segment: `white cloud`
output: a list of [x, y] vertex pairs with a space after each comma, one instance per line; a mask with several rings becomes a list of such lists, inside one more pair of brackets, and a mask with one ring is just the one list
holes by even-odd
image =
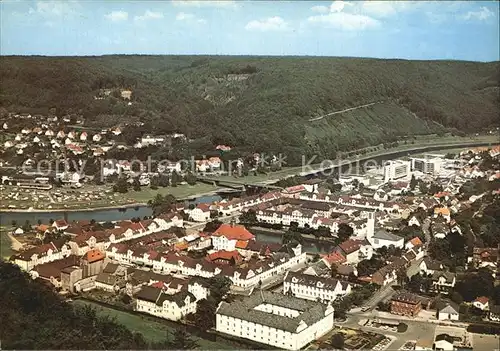
[[245, 28], [246, 30], [267, 31], [284, 31], [289, 29], [288, 23], [280, 17], [276, 16], [260, 20], [255, 20], [248, 22]]
[[319, 13], [325, 13], [329, 12], [329, 8], [327, 6], [323, 6], [319, 5], [317, 6], [313, 6], [311, 9], [311, 11]]
[[372, 15], [376, 17], [383, 18], [393, 16], [401, 12], [405, 12], [414, 11], [419, 9], [423, 6], [433, 5], [433, 2], [419, 1], [384, 1], [373, 0], [369, 1], [364, 1], [361, 5], [361, 12]]
[[208, 0], [207, 1], [193, 0], [173, 0], [171, 1], [174, 6], [193, 7], [208, 7], [229, 8], [233, 8], [237, 7], [237, 5], [235, 1], [231, 0], [216, 0], [212, 1]]
[[75, 15], [80, 6], [77, 1], [54, 1], [37, 1], [35, 5], [35, 9], [30, 7], [28, 14], [36, 14], [45, 17], [67, 17]]
[[199, 18], [197, 18], [194, 14], [181, 12], [176, 15], [176, 19], [177, 21], [181, 21], [193, 23], [203, 24], [207, 23], [206, 20]]
[[136, 21], [143, 21], [148, 20], [161, 19], [164, 17], [162, 12], [155, 12], [148, 10], [146, 10], [144, 14], [144, 15], [139, 16], [135, 16], [134, 19]]
[[380, 21], [368, 16], [358, 14], [354, 14], [342, 12], [332, 12], [325, 15], [310, 16], [308, 19], [309, 22], [318, 24], [322, 24], [332, 28], [348, 31], [364, 30], [378, 27], [381, 25]]
[[349, 2], [341, 1], [334, 1], [330, 6], [330, 12], [334, 13], [338, 12], [342, 12], [346, 6], [353, 6], [353, 4]]
[[346, 31], [363, 30], [380, 26], [381, 23], [376, 19], [366, 15], [361, 14], [362, 6], [357, 3], [342, 1], [333, 1], [327, 11], [327, 13], [311, 16], [307, 19], [309, 23], [320, 24], [328, 27]]
[[476, 20], [483, 21], [488, 19], [492, 17], [494, 17], [494, 13], [489, 9], [488, 8], [483, 6], [483, 7], [478, 8], [480, 9], [476, 11], [470, 11], [461, 17], [466, 20]]
[[105, 18], [114, 22], [125, 21], [128, 19], [128, 13], [124, 11], [112, 11], [104, 16]]

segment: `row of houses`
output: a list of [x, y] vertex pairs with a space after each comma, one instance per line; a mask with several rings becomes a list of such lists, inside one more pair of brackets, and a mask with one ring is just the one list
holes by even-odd
[[22, 252], [12, 257], [13, 262], [28, 272], [38, 265], [63, 259], [71, 255], [82, 256], [91, 249], [98, 249], [104, 252], [109, 245], [142, 237], [153, 233], [167, 230], [173, 227], [183, 227], [183, 221], [182, 216], [175, 214], [166, 214], [151, 220], [138, 222], [124, 221], [115, 224], [115, 228], [96, 231], [86, 231], [78, 225], [70, 225], [63, 220], [58, 220], [53, 223], [52, 228], [73, 236], [68, 242], [62, 241], [53, 242], [36, 247]]

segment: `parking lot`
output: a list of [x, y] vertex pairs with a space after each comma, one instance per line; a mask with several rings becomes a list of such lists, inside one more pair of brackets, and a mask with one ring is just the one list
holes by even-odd
[[472, 334], [472, 338], [473, 348], [474, 351], [480, 351], [485, 350], [496, 351], [500, 350], [500, 337], [497, 335]]

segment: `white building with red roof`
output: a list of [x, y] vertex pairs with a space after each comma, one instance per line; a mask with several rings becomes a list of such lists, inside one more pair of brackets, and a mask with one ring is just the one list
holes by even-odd
[[70, 247], [68, 245], [61, 243], [56, 243], [52, 242], [50, 243], [41, 245], [29, 250], [20, 253], [14, 256], [14, 263], [19, 266], [22, 270], [28, 271], [32, 270], [35, 266], [46, 263], [51, 262], [62, 259], [69, 256], [71, 253]]
[[210, 206], [207, 204], [199, 204], [199, 205], [192, 210], [191, 210], [189, 214], [191, 219], [194, 221], [199, 222], [205, 222], [209, 220], [210, 218]]
[[52, 227], [53, 227], [57, 230], [64, 230], [68, 228], [69, 226], [67, 222], [63, 219], [61, 219], [53, 222]]
[[489, 298], [485, 296], [481, 296], [477, 298], [473, 302], [473, 304], [475, 307], [484, 311], [489, 309]]
[[212, 244], [215, 250], [224, 250], [231, 251], [236, 249], [236, 242], [247, 242], [253, 240], [255, 240], [255, 236], [247, 230], [244, 226], [240, 225], [227, 224], [223, 224], [212, 234]]

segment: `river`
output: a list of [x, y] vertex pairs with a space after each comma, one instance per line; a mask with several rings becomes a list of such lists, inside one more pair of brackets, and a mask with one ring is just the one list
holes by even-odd
[[[304, 252], [312, 254], [326, 254], [331, 252], [334, 247], [334, 243], [316, 241], [316, 240], [305, 239], [302, 245], [302, 248]], [[257, 241], [273, 243], [282, 243], [281, 235], [276, 233], [274, 234], [269, 232], [261, 231], [252, 227], [250, 230], [255, 236]]]
[[[143, 217], [152, 215], [152, 210], [147, 206], [139, 206], [120, 209], [111, 209], [84, 211], [75, 211], [41, 212], [0, 212], [0, 225], [10, 226], [13, 220], [19, 225], [23, 225], [28, 220], [31, 224], [35, 224], [40, 220], [43, 224], [48, 224], [50, 220], [54, 220], [64, 218], [68, 221], [81, 220], [88, 220], [93, 219], [98, 222], [127, 220], [136, 217], [144, 218]], [[215, 201], [219, 201], [223, 198], [218, 195], [210, 195], [201, 197], [185, 202], [189, 205], [190, 204], [211, 203]]]
[[[85, 211], [51, 212], [0, 212], [0, 225], [9, 226], [14, 220], [19, 225], [23, 224], [28, 220], [32, 224], [36, 224], [39, 220], [43, 223], [48, 223], [52, 219], [57, 219], [64, 218], [68, 221], [90, 219], [97, 221], [114, 221], [125, 220], [137, 217], [151, 216], [152, 212], [150, 208], [146, 206], [139, 206], [126, 209], [112, 209]], [[380, 163], [389, 159], [396, 159], [414, 153], [425, 151], [433, 151], [444, 150], [458, 147], [453, 145], [447, 146], [440, 145], [438, 146], [429, 146], [421, 147], [416, 151], [396, 151], [388, 155], [371, 157], [375, 162]], [[211, 203], [222, 199], [221, 195], [210, 195], [188, 200], [187, 204]], [[360, 165], [355, 164], [351, 166], [346, 165], [342, 166], [343, 170], [350, 168], [351, 173], [354, 165], [356, 171], [363, 172], [363, 169], [356, 168]], [[471, 145], [485, 145], [488, 143], [478, 143], [471, 142]], [[312, 177], [317, 172], [311, 172]], [[311, 246], [309, 250], [315, 250]]]

